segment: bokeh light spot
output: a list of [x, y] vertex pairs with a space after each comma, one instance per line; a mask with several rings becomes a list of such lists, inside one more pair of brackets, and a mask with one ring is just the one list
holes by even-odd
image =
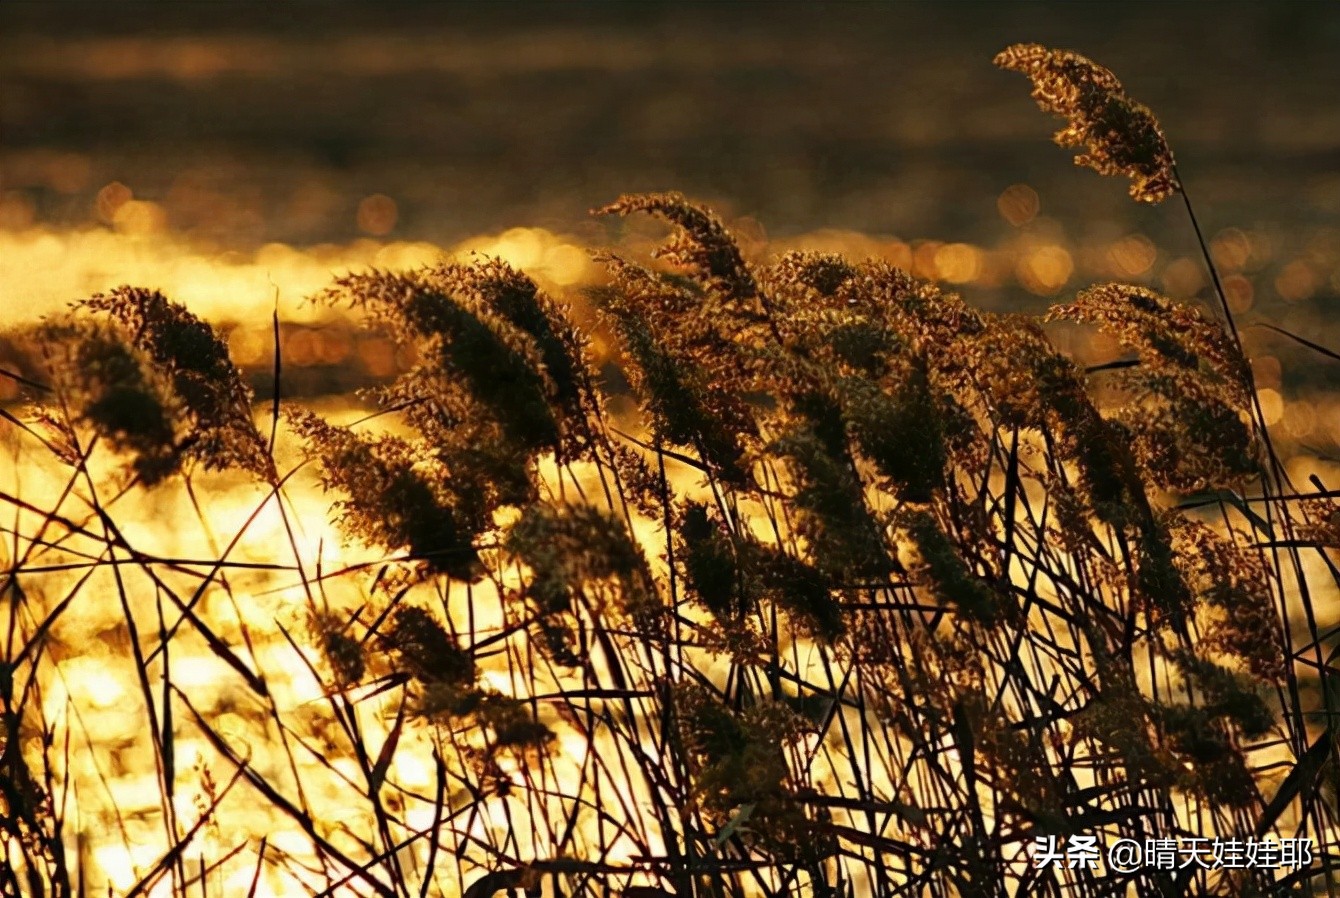
[[1165, 291], [1173, 297], [1185, 299], [1193, 296], [1201, 290], [1205, 283], [1205, 278], [1202, 263], [1188, 258], [1180, 258], [1170, 263], [1164, 270], [1161, 277]]
[[938, 241], [925, 241], [917, 244], [913, 250], [912, 267], [911, 272], [914, 276], [931, 280], [937, 280], [941, 277], [936, 259], [943, 244]]
[[167, 213], [159, 204], [132, 199], [120, 204], [112, 217], [112, 224], [118, 232], [140, 236], [158, 234], [167, 230]]
[[1040, 208], [1040, 200], [1036, 191], [1028, 185], [1020, 183], [1009, 186], [998, 196], [997, 205], [999, 213], [1007, 222], [1016, 227], [1020, 227], [1035, 218]]
[[1153, 243], [1142, 234], [1131, 234], [1113, 243], [1108, 250], [1108, 257], [1116, 274], [1127, 277], [1137, 277], [1149, 271], [1157, 258], [1157, 251]]
[[976, 279], [981, 272], [982, 264], [982, 252], [977, 247], [964, 243], [952, 243], [941, 247], [935, 252], [934, 262], [941, 279], [954, 284], [968, 283]]
[[1280, 298], [1290, 302], [1302, 301], [1311, 298], [1319, 286], [1319, 280], [1311, 266], [1303, 260], [1296, 260], [1284, 266], [1275, 279], [1275, 289]]
[[1246, 234], [1238, 228], [1226, 228], [1218, 233], [1211, 241], [1211, 254], [1217, 266], [1222, 270], [1232, 272], [1241, 270], [1246, 267], [1252, 251], [1252, 246]]
[[392, 232], [398, 220], [398, 208], [396, 202], [390, 197], [383, 194], [373, 194], [360, 201], [357, 212], [357, 224], [360, 230], [374, 236], [382, 236]]
[[1222, 282], [1225, 297], [1232, 311], [1236, 313], [1243, 313], [1250, 309], [1254, 300], [1254, 288], [1252, 282], [1244, 276], [1235, 274], [1225, 277]]
[[1256, 391], [1264, 421], [1267, 426], [1273, 426], [1283, 418], [1284, 410], [1284, 402], [1280, 393], [1276, 389], [1267, 388]]
[[132, 200], [133, 194], [130, 188], [118, 181], [113, 181], [100, 189], [96, 196], [95, 203], [95, 209], [98, 219], [104, 223], [111, 224], [118, 210], [126, 203]]
[[1069, 252], [1062, 247], [1048, 244], [1034, 248], [1021, 256], [1016, 267], [1016, 275], [1020, 283], [1028, 290], [1038, 295], [1050, 295], [1059, 291], [1068, 281], [1074, 269], [1073, 261]]
[[1282, 367], [1279, 359], [1273, 356], [1259, 356], [1251, 359], [1250, 363], [1254, 381], [1260, 386], [1271, 387], [1277, 387], [1281, 384]]
[[1316, 412], [1311, 402], [1305, 401], [1298, 401], [1287, 404], [1283, 416], [1283, 425], [1287, 434], [1296, 439], [1306, 438], [1312, 434], [1316, 426]]

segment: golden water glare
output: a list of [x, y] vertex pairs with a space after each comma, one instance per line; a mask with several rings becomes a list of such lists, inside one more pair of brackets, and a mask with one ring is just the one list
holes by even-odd
[[[183, 626], [158, 666], [227, 743], [237, 748], [264, 777], [294, 795], [300, 782], [320, 834], [356, 858], [371, 826], [357, 763], [328, 727], [326, 693], [312, 670], [322, 663], [304, 636], [308, 618], [303, 579], [378, 559], [366, 548], [347, 545], [329, 519], [330, 501], [308, 471], [286, 485], [283, 508], [262, 488], [231, 476], [197, 476], [193, 489], [207, 497], [208, 517], [199, 516], [185, 490], [176, 485], [99, 500], [116, 511], [129, 546], [166, 561], [154, 569], [185, 596], [235, 535], [226, 588], [217, 585], [201, 599], [200, 616], [264, 678], [272, 699], [255, 696], [189, 626]], [[338, 273], [372, 266], [394, 270], [479, 254], [501, 258], [533, 275], [543, 286], [581, 302], [576, 288], [600, 277], [584, 240], [544, 229], [519, 227], [445, 247], [389, 239], [300, 248], [274, 243], [243, 253], [213, 249], [169, 230], [162, 206], [135, 198], [129, 186], [110, 182], [96, 196], [101, 228], [59, 231], [35, 225], [13, 197], [0, 204], [0, 331], [58, 311], [69, 301], [124, 283], [156, 288], [227, 330], [233, 359], [248, 370], [265, 370], [272, 360], [270, 316], [276, 309], [285, 325], [281, 357], [294, 368], [356, 365], [376, 380], [405, 367], [392, 343], [339, 328], [340, 314], [304, 301]], [[129, 890], [164, 850], [165, 808], [112, 570], [95, 566], [107, 548], [76, 533], [56, 532], [67, 569], [24, 581], [36, 607], [49, 607], [76, 590], [78, 607], [56, 631], [42, 692], [43, 713], [70, 734], [68, 836], [98, 872], [93, 889]], [[1176, 296], [1189, 297], [1207, 288], [1201, 267], [1191, 258], [1165, 256], [1141, 233], [1116, 234], [1090, 251], [1049, 227], [1034, 189], [1020, 183], [1000, 194], [999, 212], [1017, 232], [997, 247], [827, 231], [757, 245], [772, 253], [799, 246], [882, 258], [926, 277], [973, 289], [1052, 298], [1110, 274], [1159, 284]], [[316, 870], [312, 841], [284, 815], [237, 784], [190, 848], [184, 869], [191, 878], [242, 843], [250, 847], [206, 875], [211, 894], [244, 894], [251, 886], [260, 835], [268, 853], [254, 894], [274, 898], [314, 894], [348, 872]], [[1235, 310], [1244, 311], [1267, 289], [1288, 303], [1305, 303], [1325, 282], [1340, 283], [1340, 250], [1274, 261], [1265, 237], [1229, 228], [1213, 238], [1214, 257], [1232, 274], [1225, 286]], [[1331, 394], [1292, 395], [1282, 386], [1280, 359], [1262, 353], [1254, 361], [1264, 418], [1288, 445], [1340, 445], [1340, 400]], [[178, 706], [174, 813], [184, 832], [225, 788], [234, 773]], [[0, 486], [7, 494], [56, 499], [70, 476], [12, 427], [5, 427]], [[406, 794], [431, 795], [435, 779], [432, 733], [411, 727], [403, 738], [389, 776]], [[133, 565], [121, 569], [140, 630], [151, 633], [180, 616]], [[628, 748], [565, 729], [544, 775], [577, 778], [590, 750], [611, 758]], [[460, 835], [502, 845], [509, 816], [543, 813], [524, 799], [499, 798], [460, 826]], [[504, 624], [500, 601], [454, 586], [444, 601], [483, 634]], [[358, 717], [370, 754], [379, 752], [397, 708], [390, 694], [359, 703]], [[509, 695], [539, 695], [555, 684], [520, 679], [505, 654], [482, 666], [484, 680]], [[385, 238], [397, 224], [395, 199], [373, 194], [358, 205], [358, 226], [369, 235]], [[363, 603], [366, 578], [336, 575], [319, 586], [332, 608], [351, 610]], [[42, 521], [31, 511], [13, 510], [0, 560], [7, 569]], [[1340, 467], [1301, 451], [1290, 459], [1290, 473], [1302, 482], [1313, 473], [1340, 483]], [[338, 395], [302, 400], [338, 422], [364, 414], [357, 400]], [[631, 819], [639, 818], [639, 785], [609, 774], [604, 784]], [[813, 740], [800, 746], [819, 778], [843, 776], [840, 763]], [[609, 861], [634, 861], [635, 841], [592, 830], [581, 838], [609, 846]], [[432, 802], [405, 799], [401, 817], [406, 833], [433, 825]], [[55, 510], [75, 521], [90, 521], [88, 487], [80, 486]], [[139, 64], [209, 71], [210, 60], [160, 55]], [[1085, 334], [1071, 343], [1082, 354], [1111, 358], [1111, 347]], [[276, 449], [281, 471], [299, 464], [297, 449], [282, 431]], [[51, 176], [72, 186], [87, 174], [67, 159]], [[0, 378], [0, 400], [21, 411], [14, 382]], [[295, 747], [297, 735], [313, 746], [329, 738], [329, 753], [315, 756]], [[407, 869], [417, 871], [425, 853], [415, 845], [402, 852]], [[517, 828], [511, 850], [524, 858], [530, 848]], [[172, 895], [171, 876], [148, 894]], [[334, 888], [333, 895], [362, 894], [351, 884]], [[657, 536], [648, 524], [640, 536], [655, 547]], [[275, 718], [301, 732], [280, 734]]]

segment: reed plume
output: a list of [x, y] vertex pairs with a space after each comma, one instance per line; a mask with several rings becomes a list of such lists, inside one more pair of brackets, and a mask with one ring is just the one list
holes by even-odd
[[[494, 258], [342, 276], [317, 299], [348, 310], [407, 351], [408, 369], [362, 395], [372, 414], [344, 425], [294, 401], [281, 420], [294, 467], [255, 429], [248, 390], [215, 330], [160, 294], [127, 288], [91, 299], [24, 337], [49, 393], [35, 396], [32, 437], [76, 469], [70, 481], [103, 530], [50, 508], [0, 584], [13, 613], [0, 684], [0, 830], [7, 836], [0, 894], [75, 893], [54, 797], [56, 724], [30, 695], [59, 650], [59, 619], [86, 581], [49, 607], [28, 586], [82, 565], [120, 596], [161, 783], [167, 848], [134, 891], [165, 883], [187, 895], [185, 853], [198, 836], [175, 817], [176, 741], [187, 732], [308, 850], [238, 847], [317, 891], [404, 896], [526, 888], [531, 893], [708, 896], [1272, 894], [1328, 872], [1330, 860], [1295, 871], [1034, 866], [1029, 853], [1041, 837], [1249, 839], [1300, 832], [1333, 853], [1335, 817], [1322, 788], [1336, 741], [1321, 634], [1301, 647], [1290, 614], [1314, 609], [1296, 532], [1332, 548], [1340, 528], [1330, 495], [1283, 496], [1267, 488], [1272, 456], [1245, 358], [1228, 322], [1139, 285], [1096, 284], [1041, 316], [997, 314], [884, 261], [802, 251], [751, 262], [721, 216], [677, 193], [626, 195], [597, 214], [651, 214], [671, 227], [664, 245], [647, 260], [602, 252], [603, 281], [584, 292], [595, 322], [588, 327], [526, 274]], [[127, 459], [134, 485], [158, 488], [194, 468], [244, 470], [270, 489], [243, 532], [271, 502], [293, 557], [259, 566], [306, 602], [307, 643], [275, 625], [312, 687], [296, 708], [278, 702], [247, 628], [215, 633], [196, 608], [206, 596], [232, 595], [248, 564], [155, 557], [129, 544], [85, 463], [99, 441]], [[1130, 177], [1135, 199], [1155, 203], [1181, 189], [1160, 127], [1107, 70], [1072, 52], [1018, 44], [996, 61], [1031, 78], [1039, 105], [1069, 121], [1056, 138], [1099, 172]], [[182, 632], [202, 642], [259, 712], [263, 759], [171, 679]], [[302, 545], [290, 513], [293, 485], [308, 475], [359, 560], [334, 571]], [[1132, 355], [1124, 367], [1091, 371], [1053, 343], [1054, 321], [1101, 329]], [[336, 797], [334, 823], [314, 811], [310, 776]], [[200, 824], [229, 790], [208, 778]], [[1297, 670], [1315, 656], [1315, 701]], [[596, 338], [613, 348], [601, 368], [588, 347]], [[154, 601], [132, 602], [132, 582]]]
[[1130, 194], [1138, 202], [1159, 203], [1180, 190], [1172, 154], [1158, 121], [1147, 107], [1127, 97], [1121, 84], [1111, 71], [1072, 51], [1048, 49], [1040, 44], [1018, 44], [1010, 46], [994, 57], [996, 66], [1023, 74], [1033, 83], [1032, 96], [1042, 109], [1066, 120], [1068, 125], [1056, 133], [1053, 140], [1061, 147], [1084, 147], [1088, 152], [1077, 154], [1075, 162], [1105, 175], [1122, 175], [1131, 179]]

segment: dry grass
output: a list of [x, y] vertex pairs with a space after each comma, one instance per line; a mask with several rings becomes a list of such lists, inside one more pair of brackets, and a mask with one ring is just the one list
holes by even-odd
[[[1333, 889], [1335, 749], [1329, 634], [1318, 624], [1318, 595], [1334, 587], [1337, 507], [1324, 483], [1295, 488], [1272, 447], [1226, 300], [1219, 318], [1134, 285], [1095, 285], [1047, 316], [1100, 328], [1130, 352], [1125, 363], [1088, 371], [1052, 346], [1042, 320], [987, 313], [882, 261], [800, 252], [752, 265], [712, 212], [672, 193], [624, 197], [600, 214], [653, 214], [674, 227], [657, 261], [601, 256], [607, 278], [587, 296], [621, 361], [617, 372], [600, 368], [568, 308], [502, 261], [362, 273], [338, 280], [319, 301], [353, 308], [418, 359], [413, 369], [366, 394], [377, 411], [352, 424], [277, 400], [284, 373], [276, 344], [275, 395], [261, 416], [212, 328], [157, 292], [126, 288], [13, 337], [33, 415], [5, 414], [21, 452], [64, 466], [57, 489], [0, 496], [15, 512], [1, 589], [7, 602], [0, 735], [0, 896], [101, 892], [83, 846], [100, 825], [156, 850], [121, 894], [257, 894], [277, 880], [307, 894], [481, 896], [516, 888], [547, 895], [1274, 895]], [[71, 753], [100, 750], [76, 703], [47, 700], [76, 646], [61, 632], [88, 602], [119, 612], [118, 650], [131, 654], [159, 800], [138, 829], [112, 806], [94, 823], [76, 789]], [[1039, 103], [1069, 120], [1058, 142], [1089, 147], [1081, 162], [1131, 179], [1137, 200], [1186, 194], [1157, 121], [1104, 69], [1076, 55], [1026, 46], [997, 58], [1033, 78]], [[1034, 868], [1029, 849], [1044, 836], [1122, 838], [1312, 838], [1314, 862], [1302, 870]], [[240, 610], [225, 629], [204, 607], [247, 602], [249, 576], [283, 579], [306, 607], [301, 632], [278, 622], [284, 663]], [[215, 550], [210, 557], [165, 557], [139, 548], [143, 509], [179, 488]], [[296, 511], [296, 490], [313, 472], [357, 561], [329, 570]], [[249, 483], [254, 506], [227, 541], [211, 505], [221, 475]], [[206, 706], [173, 659], [192, 651], [214, 658], [227, 681]], [[214, 813], [226, 802], [249, 802], [268, 823], [230, 839]], [[267, 562], [234, 552], [265, 514], [277, 522]], [[308, 702], [291, 702], [281, 687], [299, 677], [320, 685]], [[255, 736], [240, 739], [224, 720], [250, 714]]]

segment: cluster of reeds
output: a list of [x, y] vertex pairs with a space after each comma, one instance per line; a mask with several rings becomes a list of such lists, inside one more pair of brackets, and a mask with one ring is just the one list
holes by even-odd
[[[598, 213], [662, 217], [674, 230], [656, 261], [601, 255], [608, 280], [588, 293], [603, 338], [618, 343], [618, 372], [600, 368], [566, 306], [500, 260], [346, 276], [319, 299], [356, 309], [413, 353], [414, 368], [367, 396], [379, 412], [345, 426], [298, 407], [271, 423], [300, 442], [350, 542], [377, 551], [378, 563], [314, 573], [292, 545], [308, 604], [309, 633], [293, 649], [325, 686], [323, 743], [305, 738], [274, 702], [275, 753], [349, 754], [367, 810], [353, 851], [306, 807], [302, 782], [269, 775], [173, 685], [165, 663], [179, 629], [202, 636], [264, 703], [266, 679], [193, 609], [207, 591], [225, 588], [225, 552], [189, 596], [159, 584], [156, 622], [141, 630], [121, 589], [154, 744], [172, 843], [135, 890], [203, 891], [207, 874], [184, 863], [214, 804], [191, 821], [174, 819], [174, 732], [203, 733], [230, 775], [208, 795], [248, 788], [308, 838], [328, 893], [478, 896], [515, 888], [537, 895], [1271, 895], [1333, 887], [1335, 746], [1326, 640], [1303, 562], [1313, 552], [1333, 577], [1337, 506], [1321, 484], [1305, 495], [1287, 485], [1254, 403], [1256, 390], [1231, 323], [1131, 284], [1095, 285], [1047, 316], [1101, 328], [1130, 353], [1122, 363], [1088, 371], [1053, 346], [1041, 319], [979, 312], [957, 295], [882, 262], [803, 252], [752, 264], [710, 210], [668, 193], [624, 197]], [[242, 380], [209, 327], [156, 293], [121, 289], [23, 335], [38, 423], [14, 421], [72, 465], [68, 487], [89, 502], [84, 521], [46, 512], [36, 533], [17, 534], [2, 585], [9, 623], [0, 688], [0, 805], [6, 841], [0, 895], [80, 892], [54, 760], [62, 731], [40, 709], [44, 644], [80, 592], [41, 606], [27, 592], [72, 534], [100, 545], [90, 568], [170, 565], [137, 552], [119, 531], [107, 485], [95, 483], [89, 459], [104, 445], [127, 465], [107, 473], [115, 495], [221, 467], [248, 472], [279, 505], [291, 478], [252, 419]], [[1089, 147], [1084, 163], [1133, 177], [1135, 198], [1153, 201], [1183, 190], [1159, 127], [1106, 70], [1076, 55], [1025, 45], [996, 60], [1031, 77], [1039, 103], [1069, 120], [1059, 142]], [[1040, 836], [1122, 838], [1307, 836], [1317, 862], [1302, 871], [1036, 867], [1030, 851]], [[425, 794], [396, 781], [396, 754], [427, 750], [436, 787]], [[359, 605], [331, 604], [327, 583], [357, 582]], [[629, 394], [637, 414], [611, 412]]]

